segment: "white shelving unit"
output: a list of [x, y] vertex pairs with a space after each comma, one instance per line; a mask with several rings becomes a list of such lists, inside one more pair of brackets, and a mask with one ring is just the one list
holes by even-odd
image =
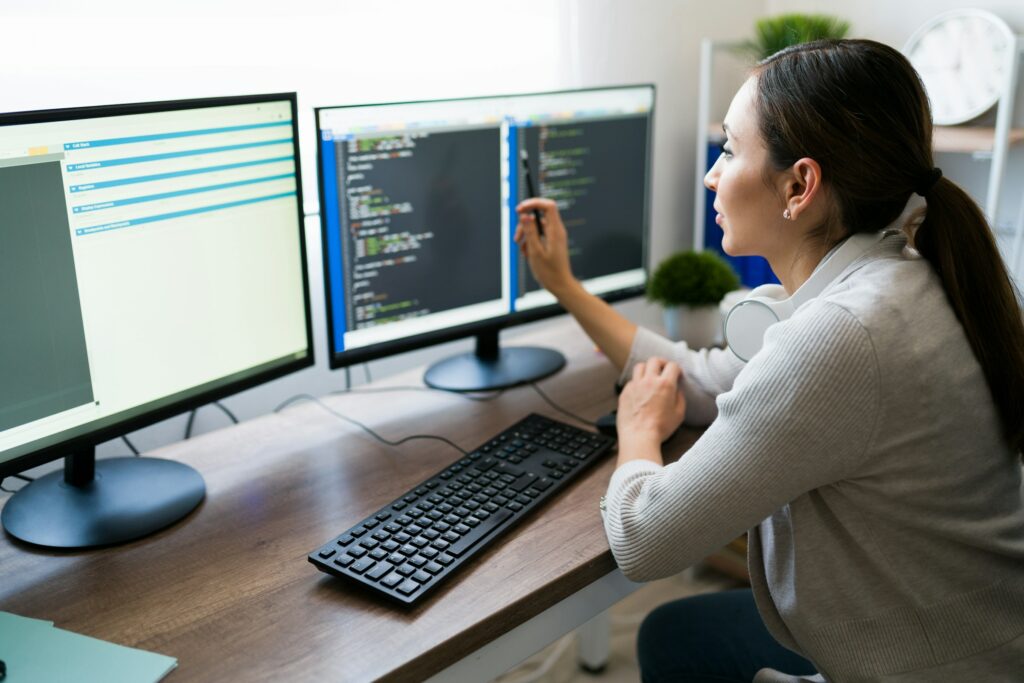
[[[1016, 49], [1011, 51], [1001, 96], [997, 105], [995, 127], [960, 126], [936, 127], [933, 134], [934, 152], [971, 154], [978, 158], [991, 158], [984, 210], [993, 226], [998, 216], [1002, 198], [1002, 188], [1010, 150], [1013, 145], [1024, 143], [1024, 128], [1012, 128], [1017, 86], [1024, 57], [1024, 36], [1016, 36]], [[734, 49], [737, 44], [704, 39], [701, 45], [699, 83], [696, 174], [694, 202], [694, 225], [693, 248], [699, 251], [703, 249], [706, 212], [703, 179], [707, 171], [709, 142], [722, 137], [720, 124], [713, 122], [710, 109], [712, 76], [716, 54]], [[1007, 265], [1013, 273], [1019, 268], [1021, 252], [1024, 247], [1024, 188], [1021, 189], [1021, 206], [1016, 224], [1011, 257]]]

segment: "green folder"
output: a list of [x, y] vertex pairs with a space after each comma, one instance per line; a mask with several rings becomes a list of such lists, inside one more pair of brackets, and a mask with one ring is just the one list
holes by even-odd
[[0, 612], [0, 658], [6, 665], [7, 674], [4, 683], [156, 683], [178, 665], [175, 658], [118, 645], [57, 628], [50, 622]]

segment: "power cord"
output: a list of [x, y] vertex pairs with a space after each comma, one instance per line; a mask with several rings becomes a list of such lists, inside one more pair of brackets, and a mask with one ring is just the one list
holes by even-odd
[[[13, 474], [7, 476], [10, 477], [20, 479], [26, 482], [30, 483], [34, 481], [34, 478], [26, 476], [22, 474]], [[2, 485], [4, 480], [8, 477], [0, 477], [0, 490], [12, 494], [17, 493], [17, 490], [8, 489]]]
[[454, 448], [464, 455], [468, 456], [469, 452], [445, 437], [419, 434], [405, 437], [397, 441], [393, 441], [386, 439], [364, 424], [354, 419], [339, 413], [315, 397], [308, 394], [302, 394], [291, 397], [279, 405], [273, 412], [279, 412], [288, 406], [301, 400], [311, 401], [336, 417], [358, 427], [380, 442], [390, 446], [399, 446], [409, 441], [416, 440], [434, 440], [442, 442]]
[[122, 435], [121, 438], [128, 447], [132, 452], [135, 457], [140, 457], [140, 452], [133, 444], [126, 435]]
[[597, 422], [583, 418], [559, 406], [540, 388], [538, 384], [531, 382], [530, 385], [550, 406], [559, 412], [577, 421], [592, 427], [597, 427]]
[[[194, 422], [199, 408], [193, 408], [190, 412], [186, 427], [184, 439], [188, 439], [191, 438]], [[238, 418], [224, 405], [219, 401], [215, 401], [211, 404], [218, 408], [235, 424], [239, 424]]]

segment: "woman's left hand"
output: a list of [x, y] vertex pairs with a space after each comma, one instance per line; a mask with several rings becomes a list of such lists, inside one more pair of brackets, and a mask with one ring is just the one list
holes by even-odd
[[680, 425], [684, 417], [686, 404], [681, 388], [682, 370], [677, 363], [658, 358], [653, 358], [635, 366], [632, 379], [626, 385], [619, 398], [617, 420], [620, 460], [642, 457], [660, 462], [660, 446]]

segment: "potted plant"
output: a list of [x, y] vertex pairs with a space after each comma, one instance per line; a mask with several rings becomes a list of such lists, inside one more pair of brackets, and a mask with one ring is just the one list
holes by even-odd
[[739, 279], [731, 267], [720, 255], [713, 251], [697, 252], [688, 250], [674, 253], [661, 262], [655, 270], [648, 284], [647, 298], [662, 305], [667, 336], [671, 339], [685, 341], [692, 348], [710, 347], [716, 340], [721, 329], [721, 318], [719, 304], [726, 294], [740, 287]]
[[840, 39], [846, 36], [850, 27], [849, 22], [825, 15], [815, 14], [788, 13], [758, 20], [755, 26], [755, 40], [743, 42], [740, 49], [751, 55], [757, 60], [762, 60], [789, 46], [821, 39]]

